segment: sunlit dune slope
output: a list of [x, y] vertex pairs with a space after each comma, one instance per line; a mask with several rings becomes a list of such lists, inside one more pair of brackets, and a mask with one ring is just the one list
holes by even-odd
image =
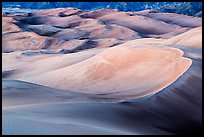
[[[130, 47], [114, 47], [106, 50], [88, 59], [76, 64], [70, 66], [57, 69], [51, 71], [28, 77], [23, 77], [19, 79], [40, 84], [52, 87], [66, 90], [67, 89], [71, 89], [72, 91], [90, 93], [94, 94], [115, 93], [122, 96], [127, 96], [131, 95], [132, 97], [143, 96], [160, 90], [168, 85], [177, 79], [181, 75], [186, 71], [191, 64], [191, 60], [187, 58], [182, 57], [183, 52], [179, 50], [174, 48], [160, 47], [156, 47], [149, 46], [145, 47], [141, 46], [134, 47], [128, 46]], [[50, 66], [47, 66], [48, 71]], [[51, 75], [52, 79], [49, 78]]]
[[194, 48], [198, 48], [201, 49], [202, 47], [202, 27], [197, 27], [199, 28], [195, 28], [190, 30], [186, 32], [171, 38], [165, 41], [164, 44], [175, 45], [181, 45], [190, 47]]

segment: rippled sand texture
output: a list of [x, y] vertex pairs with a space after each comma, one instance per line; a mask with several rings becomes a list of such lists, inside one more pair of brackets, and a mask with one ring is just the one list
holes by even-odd
[[200, 134], [202, 125], [202, 24], [202, 19], [188, 16], [171, 13], [161, 13], [147, 10], [136, 12], [121, 12], [116, 10], [106, 9], [102, 9], [89, 12], [74, 8], [60, 8], [56, 9], [42, 10], [27, 13], [15, 13], [4, 12], [2, 16], [2, 55], [3, 61], [2, 65], [3, 125], [2, 134], [9, 134], [127, 134]]

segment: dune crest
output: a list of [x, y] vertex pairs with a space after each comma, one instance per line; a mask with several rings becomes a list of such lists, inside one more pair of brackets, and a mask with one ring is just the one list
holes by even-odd
[[165, 41], [164, 44], [175, 45], [181, 45], [190, 47], [195, 48], [202, 49], [202, 27], [199, 27], [192, 29], [186, 32], [171, 38]]
[[[187, 58], [182, 57], [183, 52], [177, 49], [173, 48], [154, 46], [146, 46], [148, 47], [139, 46], [135, 47], [131, 46], [126, 47], [114, 47], [106, 50], [88, 59], [76, 64], [67, 67], [61, 68], [40, 74], [27, 78], [19, 78], [19, 79], [51, 87], [65, 90], [70, 89], [74, 91], [79, 92], [95, 94], [115, 94], [121, 96], [133, 97], [137, 97], [146, 95], [150, 93], [154, 93], [164, 88], [176, 80], [180, 76], [189, 68], [191, 64], [191, 60]], [[53, 79], [49, 79], [48, 76], [52, 76]]]

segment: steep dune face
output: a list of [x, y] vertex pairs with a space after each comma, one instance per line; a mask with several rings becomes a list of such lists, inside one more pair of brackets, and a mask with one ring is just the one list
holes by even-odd
[[[182, 52], [176, 49], [160, 47], [153, 47], [149, 46], [145, 47], [141, 47], [116, 47], [108, 49], [97, 55], [77, 64], [59, 69], [53, 70], [52, 71], [28, 78], [19, 78], [19, 79], [44, 85], [65, 90], [70, 89], [77, 92], [82, 92], [96, 94], [101, 94], [108, 93], [115, 94], [119, 96], [119, 98], [123, 96], [131, 97], [135, 97], [142, 96], [158, 91], [165, 87], [177, 79], [182, 73], [186, 71], [191, 64], [191, 60], [182, 57]], [[52, 76], [52, 80], [48, 79], [47, 80], [48, 76]], [[128, 80], [128, 83], [124, 82]]]
[[188, 31], [177, 36], [171, 38], [165, 41], [165, 44], [174, 45], [182, 45], [194, 48], [197, 48], [201, 49], [202, 47], [202, 27], [197, 27], [199, 28], [195, 28]]

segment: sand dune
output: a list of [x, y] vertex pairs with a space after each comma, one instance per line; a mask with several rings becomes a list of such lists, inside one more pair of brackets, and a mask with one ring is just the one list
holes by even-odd
[[47, 36], [51, 35], [58, 32], [62, 30], [62, 29], [54, 27], [50, 25], [29, 25], [25, 28], [32, 31], [40, 35]]
[[61, 11], [58, 15], [61, 17], [64, 17], [73, 15], [77, 15], [83, 13], [84, 11], [80, 9], [74, 8], [69, 7], [71, 8], [66, 8], [66, 10], [62, 12]]
[[[51, 58], [42, 62], [37, 61], [38, 65], [31, 64], [32, 67], [27, 67], [17, 75], [10, 76], [13, 78], [17, 78], [20, 80], [28, 81], [47, 86], [66, 90], [67, 89], [72, 89], [73, 91], [86, 93], [99, 94], [104, 94], [110, 93], [119, 98], [127, 96], [128, 97], [140, 97], [160, 90], [170, 84], [186, 71], [191, 64], [191, 60], [182, 57], [183, 52], [177, 49], [162, 47], [150, 47], [152, 46], [142, 47], [139, 46], [135, 47], [130, 47], [114, 47], [106, 50], [96, 55], [81, 62], [74, 64], [70, 66], [65, 65], [67, 64], [61, 63], [64, 67], [59, 67], [59, 59]], [[41, 71], [37, 71], [38, 73], [34, 70], [33, 71], [33, 66], [43, 66], [45, 65], [50, 67], [42, 67]], [[48, 79], [50, 75], [54, 79]], [[151, 79], [146, 79], [146, 77], [151, 77]], [[126, 80], [129, 83], [125, 83]], [[165, 73], [166, 77], [163, 76]], [[151, 69], [148, 68], [151, 66]], [[103, 87], [103, 90], [100, 89]], [[31, 72], [30, 74], [27, 72]], [[30, 76], [26, 75], [26, 73]], [[48, 62], [49, 64], [45, 63]]]
[[[102, 9], [94, 11], [83, 11], [79, 9], [73, 8], [61, 8], [57, 9], [51, 9], [35, 11], [18, 15], [18, 16], [14, 13], [3, 15], [2, 18], [3, 37], [5, 37], [3, 40], [4, 45], [8, 45], [3, 47], [3, 52], [8, 52], [28, 50], [45, 49], [63, 49], [63, 44], [71, 40], [84, 40], [90, 39], [96, 41], [100, 38], [100, 42], [104, 41], [105, 44], [107, 38], [115, 38], [124, 42], [137, 39], [146, 38], [168, 39], [181, 34], [187, 31], [191, 28], [199, 27], [203, 23], [201, 19], [188, 16], [174, 14], [164, 13], [155, 13], [150, 11], [132, 12], [123, 12], [115, 10], [107, 9]], [[96, 43], [92, 48], [102, 47], [106, 47]], [[23, 46], [17, 46], [13, 43], [17, 43]], [[16, 39], [7, 39], [10, 37], [14, 38]], [[23, 36], [28, 34], [30, 37]], [[183, 21], [176, 20], [178, 18]], [[182, 26], [179, 22], [183, 22]], [[110, 44], [111, 46], [115, 44]], [[77, 44], [73, 46], [77, 46]], [[187, 25], [186, 27], [185, 22]]]
[[100, 39], [94, 40], [97, 44], [97, 48], [101, 48], [112, 47], [120, 44], [123, 43], [123, 40], [119, 40], [116, 38], [103, 38], [105, 39]]
[[[194, 60], [194, 58], [190, 58], [193, 60], [193, 64], [185, 74], [180, 77], [177, 81], [167, 88], [164, 89], [153, 96], [139, 100], [131, 100], [119, 103], [84, 103], [83, 99], [77, 100], [78, 104], [68, 97], [66, 101], [61, 99], [62, 103], [58, 102], [62, 95], [66, 97], [66, 93], [58, 90], [22, 82], [12, 81], [3, 81], [4, 88], [3, 89], [3, 96], [8, 98], [4, 98], [3, 102], [6, 106], [11, 102], [7, 101], [13, 97], [13, 107], [8, 107], [3, 108], [3, 134], [9, 134], [8, 129], [13, 127], [12, 133], [15, 134], [90, 134], [167, 134], [197, 134], [202, 133], [200, 129], [202, 116], [202, 95], [202, 85], [200, 72], [202, 73], [201, 61]], [[38, 100], [42, 98], [41, 101], [46, 102], [50, 98], [43, 99], [43, 96], [36, 99], [36, 97], [40, 91], [42, 95], [48, 95], [53, 99], [51, 103], [41, 104]], [[24, 98], [16, 95], [8, 96], [11, 93], [15, 93], [16, 91], [23, 92]], [[12, 91], [9, 87], [13, 87], [14, 90], [25, 86], [26, 85], [28, 86], [24, 89]], [[32, 91], [26, 92], [29, 87]], [[18, 104], [20, 101], [26, 105]], [[35, 96], [30, 96], [31, 92]], [[54, 97], [56, 93], [59, 97]], [[32, 126], [32, 131], [28, 128]], [[44, 89], [41, 91], [37, 90], [39, 89]], [[73, 96], [73, 93], [68, 95]], [[29, 105], [28, 102], [33, 103]], [[32, 92], [33, 89], [36, 92]], [[51, 132], [50, 129], [54, 129]]]
[[170, 24], [174, 24], [178, 25], [182, 27], [189, 27], [191, 28], [198, 27], [202, 26], [202, 21], [201, 21], [202, 19], [201, 18], [193, 17], [185, 15], [172, 13], [166, 13], [154, 12], [149, 10], [146, 10], [142, 11], [136, 12], [136, 14], [141, 15], [152, 18], [158, 20], [166, 22]]
[[5, 23], [4, 21], [2, 24], [2, 33], [3, 31], [2, 35], [3, 34], [14, 32], [20, 32], [21, 30], [17, 25], [7, 22]]
[[85, 94], [81, 94], [73, 92], [58, 90], [47, 87], [42, 86], [30, 83], [23, 82], [14, 80], [4, 80], [3, 78], [3, 85], [2, 90], [6, 92], [3, 92], [3, 100], [2, 107], [5, 108], [13, 107], [17, 106], [35, 104], [47, 103], [54, 102], [73, 102], [78, 100], [82, 101], [82, 100], [86, 101], [86, 95], [87, 97], [89, 96]]
[[92, 11], [85, 13], [79, 15], [83, 18], [91, 18], [95, 19], [103, 16], [106, 15], [114, 13], [118, 12], [117, 11], [116, 9], [100, 9]]
[[2, 43], [3, 46], [2, 47], [3, 52], [9, 52], [21, 50], [35, 49], [39, 49], [43, 47], [45, 38], [43, 38], [43, 37], [36, 34], [32, 32], [20, 32], [18, 33], [6, 34], [1, 37], [4, 39]]
[[197, 27], [199, 28], [195, 28], [188, 31], [177, 36], [171, 38], [165, 41], [165, 44], [178, 45], [182, 45], [195, 48], [200, 48], [201, 50], [202, 46], [202, 27]]
[[[17, 77], [15, 78], [22, 77], [33, 77], [34, 75], [43, 74], [43, 73], [57, 69], [59, 69], [70, 66], [71, 65], [76, 64], [93, 56], [102, 51], [104, 49], [100, 49], [98, 50], [92, 50], [85, 52], [81, 52], [70, 54], [63, 55], [55, 54], [42, 54], [35, 56], [27, 56], [17, 53], [15, 54], [17, 55], [11, 54], [3, 54], [3, 64], [6, 64], [1, 68], [5, 71], [10, 70], [17, 70], [17, 73], [15, 73], [9, 76], [10, 78], [13, 77]], [[41, 66], [40, 68], [39, 70], [39, 66]]]
[[65, 11], [67, 9], [63, 8], [58, 8], [56, 9], [52, 9], [40, 10], [32, 12], [32, 14], [30, 15], [35, 16], [50, 16], [48, 15], [54, 16], [58, 16], [58, 14]]
[[51, 9], [41, 10], [33, 11], [31, 15], [32, 16], [45, 16], [43, 17], [48, 16], [57, 16], [64, 17], [78, 14], [83, 13], [83, 11], [79, 9], [70, 7], [68, 8], [61, 8]]
[[130, 40], [129, 41], [122, 43], [124, 44], [117, 45], [120, 46], [161, 46], [165, 44], [163, 44], [166, 40], [167, 39], [163, 39], [159, 38], [161, 39], [153, 38], [140, 38], [142, 39]]
[[[100, 18], [98, 18], [107, 24], [117, 24], [131, 29], [137, 32], [144, 34], [156, 34], [158, 35], [166, 33], [177, 30], [177, 29], [181, 29], [179, 26], [165, 23], [165, 22], [158, 21], [147, 17], [138, 15], [130, 16], [129, 16], [125, 13], [114, 13], [116, 14], [111, 14], [104, 16]], [[160, 26], [159, 28], [155, 26]]]
[[68, 135], [72, 134], [76, 135], [89, 134], [131, 134], [138, 135], [149, 134], [158, 135], [169, 134], [200, 134], [202, 127], [202, 54], [202, 20], [198, 18], [171, 13], [162, 13], [148, 10], [135, 12], [125, 12], [109, 9], [102, 9], [91, 11], [85, 11], [75, 8], [59, 8], [17, 13], [12, 13], [2, 14], [2, 90], [3, 124], [2, 134], [41, 134]]

